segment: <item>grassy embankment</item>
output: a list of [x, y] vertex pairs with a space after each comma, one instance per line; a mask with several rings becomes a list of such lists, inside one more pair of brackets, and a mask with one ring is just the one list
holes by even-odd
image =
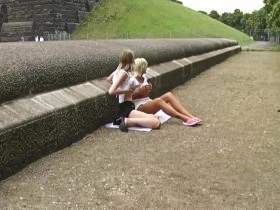
[[183, 38], [206, 37], [222, 37], [237, 40], [241, 45], [248, 44], [252, 40], [245, 34], [205, 15], [168, 0], [103, 0], [102, 4], [92, 11], [90, 15], [85, 20], [76, 30], [73, 34], [73, 39], [94, 39], [117, 38]]
[[279, 44], [275, 44], [272, 49], [274, 51], [280, 52], [280, 45]]

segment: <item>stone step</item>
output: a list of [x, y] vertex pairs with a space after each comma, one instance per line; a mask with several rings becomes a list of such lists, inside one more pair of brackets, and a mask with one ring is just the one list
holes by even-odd
[[28, 21], [26, 22], [13, 22], [3, 23], [1, 30], [1, 33], [19, 33], [32, 32], [33, 30], [33, 21]]
[[78, 11], [78, 19], [80, 23], [84, 18], [90, 14], [90, 12]]
[[69, 33], [75, 32], [74, 31], [77, 27], [79, 24], [79, 23], [70, 22], [66, 22], [65, 25], [65, 30]]
[[93, 0], [89, 0], [88, 2], [90, 9], [93, 9], [95, 5], [96, 6], [99, 2], [100, 1]]
[[0, 41], [3, 42], [8, 42], [21, 41], [22, 39], [22, 37], [25, 41], [29, 41], [33, 40], [34, 34], [33, 26], [33, 22], [31, 21], [27, 21], [25, 22], [13, 22], [3, 23], [0, 34]]
[[27, 35], [19, 36], [16, 34], [3, 35], [3, 37], [1, 33], [0, 38], [0, 42], [13, 42], [22, 41], [22, 36], [24, 39], [24, 41], [34, 41], [34, 39], [33, 35], [29, 35], [29, 36]]

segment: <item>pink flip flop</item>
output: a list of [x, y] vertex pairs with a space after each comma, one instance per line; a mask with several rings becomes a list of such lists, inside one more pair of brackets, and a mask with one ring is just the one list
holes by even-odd
[[194, 119], [199, 123], [203, 122], [202, 121], [201, 119], [197, 117], [193, 117], [193, 119]]
[[187, 121], [183, 122], [184, 125], [189, 126], [193, 126], [198, 124], [202, 121], [198, 121], [201, 119], [191, 118]]

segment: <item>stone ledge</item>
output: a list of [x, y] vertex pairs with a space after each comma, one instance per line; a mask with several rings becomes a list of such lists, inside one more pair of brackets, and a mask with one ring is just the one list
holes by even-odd
[[[80, 139], [83, 135], [96, 129], [105, 123], [110, 121], [117, 103], [115, 98], [106, 94], [110, 84], [104, 80], [100, 79], [95, 79], [81, 84], [21, 99], [17, 99], [3, 104], [0, 107], [0, 180], [13, 173], [31, 161], [36, 159], [45, 154], [55, 151], [68, 145]], [[171, 61], [152, 66], [148, 69], [147, 74], [154, 87], [153, 96], [157, 96], [183, 83], [207, 68], [218, 63], [242, 49], [238, 46], [234, 46], [212, 52]]]
[[108, 75], [117, 65], [120, 52], [125, 48], [130, 48], [135, 51], [136, 57], [146, 57], [151, 66], [153, 65], [172, 60], [208, 52], [228, 47], [237, 45], [237, 42], [231, 40], [225, 39], [150, 39], [140, 40], [111, 40], [89, 41], [66, 41], [37, 43], [33, 42], [17, 43], [2, 43], [0, 46], [0, 103], [19, 98], [32, 94], [36, 94], [82, 83], [89, 80], [93, 80]]

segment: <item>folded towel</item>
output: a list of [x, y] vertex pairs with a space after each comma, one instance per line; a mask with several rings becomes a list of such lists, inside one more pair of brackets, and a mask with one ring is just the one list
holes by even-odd
[[[162, 124], [169, 120], [171, 117], [161, 110], [159, 111], [154, 115], [157, 116], [158, 116], [161, 123]], [[127, 129], [137, 131], [149, 132], [153, 129], [150, 128], [136, 127], [135, 127], [130, 127]], [[119, 128], [119, 126], [117, 125], [113, 125], [113, 123], [110, 123], [105, 125], [106, 128]]]

